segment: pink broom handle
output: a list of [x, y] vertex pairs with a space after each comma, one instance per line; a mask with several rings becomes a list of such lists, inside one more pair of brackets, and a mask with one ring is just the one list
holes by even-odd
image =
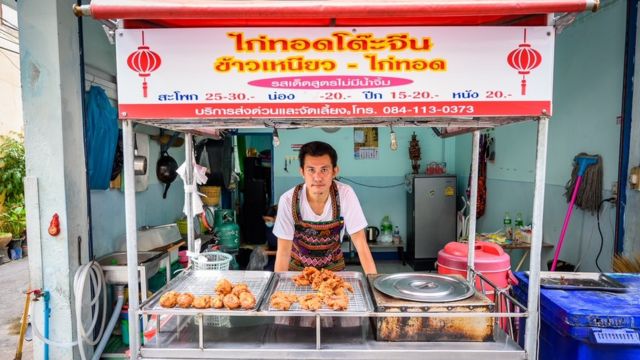
[[558, 244], [557, 244], [553, 260], [552, 266], [550, 270], [555, 271], [558, 259], [563, 243], [573, 209], [574, 205], [582, 179], [582, 176], [578, 176], [576, 181], [570, 202], [569, 206], [566, 213], [563, 225]]

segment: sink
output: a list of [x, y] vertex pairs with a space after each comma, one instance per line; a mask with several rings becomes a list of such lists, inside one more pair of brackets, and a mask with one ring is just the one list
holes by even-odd
[[[128, 283], [127, 256], [126, 252], [113, 252], [96, 260], [100, 264], [104, 271], [106, 280], [108, 284], [126, 285]], [[144, 270], [145, 277], [148, 279], [157, 273], [161, 262], [169, 254], [156, 251], [142, 251], [138, 253], [138, 270]]]
[[[154, 249], [165, 246], [181, 239], [182, 237], [179, 232], [177, 225], [174, 223], [156, 226], [143, 226], [137, 230], [137, 243], [139, 251], [151, 251]], [[120, 251], [126, 251], [126, 236], [122, 235], [117, 241], [116, 248]]]

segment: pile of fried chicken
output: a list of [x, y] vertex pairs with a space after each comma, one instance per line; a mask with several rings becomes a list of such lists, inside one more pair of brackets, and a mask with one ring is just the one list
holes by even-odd
[[250, 310], [254, 308], [256, 304], [256, 298], [249, 288], [247, 284], [239, 283], [234, 286], [228, 279], [222, 279], [215, 285], [215, 296], [206, 295], [196, 296], [190, 293], [179, 293], [175, 291], [170, 291], [164, 294], [160, 298], [160, 306], [167, 308], [172, 308], [177, 306], [181, 308], [191, 308], [204, 309], [213, 308], [220, 309], [224, 307], [230, 310], [241, 308], [240, 309]]
[[299, 303], [302, 309], [314, 311], [318, 310], [324, 305], [335, 311], [342, 311], [348, 309], [349, 299], [348, 292], [354, 293], [353, 287], [341, 277], [337, 275], [332, 271], [323, 269], [319, 270], [313, 267], [305, 267], [300, 274], [292, 278], [295, 285], [301, 287], [312, 286], [310, 287], [318, 292], [298, 296], [294, 294], [280, 291], [275, 292], [271, 297], [270, 302], [271, 308], [283, 311], [287, 311], [295, 302]]

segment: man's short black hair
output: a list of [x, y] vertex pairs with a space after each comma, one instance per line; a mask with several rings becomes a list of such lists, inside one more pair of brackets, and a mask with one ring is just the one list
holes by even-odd
[[335, 168], [337, 165], [338, 156], [335, 150], [332, 146], [327, 143], [319, 141], [315, 141], [304, 144], [300, 149], [299, 156], [300, 168], [304, 168], [304, 160], [307, 155], [315, 157], [319, 157], [325, 155], [329, 155], [331, 159], [332, 165]]

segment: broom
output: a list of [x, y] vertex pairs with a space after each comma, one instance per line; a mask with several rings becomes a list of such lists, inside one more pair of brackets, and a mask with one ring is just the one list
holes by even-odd
[[580, 208], [589, 212], [593, 215], [599, 211], [599, 207], [602, 199], [603, 181], [603, 172], [602, 159], [600, 155], [591, 155], [584, 153], [580, 153], [574, 159], [571, 178], [565, 186], [565, 196], [568, 203], [569, 203], [573, 194], [573, 191], [580, 176], [581, 168], [585, 166], [583, 173], [582, 180], [579, 186], [575, 201], [575, 205]]
[[636, 253], [634, 257], [628, 257], [623, 255], [615, 254], [613, 260], [613, 271], [619, 273], [640, 273], [640, 253]]
[[565, 195], [569, 203], [558, 243], [554, 255], [551, 271], [555, 271], [559, 256], [573, 210], [574, 204], [583, 209], [590, 211], [592, 214], [599, 211], [599, 208], [602, 197], [602, 158], [598, 155], [589, 155], [585, 153], [580, 153], [574, 158], [574, 162], [571, 179], [567, 182]]

